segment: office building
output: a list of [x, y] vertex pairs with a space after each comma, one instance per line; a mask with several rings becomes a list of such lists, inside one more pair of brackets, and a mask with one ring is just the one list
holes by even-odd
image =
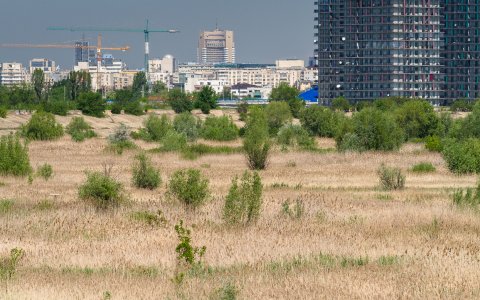
[[40, 69], [41, 70], [45, 73], [53, 73], [57, 71], [55, 61], [48, 60], [48, 59], [41, 58], [38, 58], [30, 60], [29, 67], [30, 74], [34, 74], [33, 73], [36, 69]]
[[232, 63], [235, 63], [235, 50], [234, 35], [233, 31], [221, 30], [217, 28], [213, 31], [205, 31], [201, 33], [197, 52], [198, 58], [198, 63], [203, 64]]
[[75, 43], [75, 59], [74, 64], [75, 66], [79, 64], [81, 62], [87, 62], [91, 65], [96, 65], [97, 63], [95, 50], [93, 49], [87, 48], [90, 46], [89, 42], [83, 41], [78, 41], [76, 42]]

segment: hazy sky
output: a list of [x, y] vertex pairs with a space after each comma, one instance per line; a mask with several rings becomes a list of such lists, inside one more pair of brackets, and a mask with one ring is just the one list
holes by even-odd
[[[166, 54], [172, 54], [181, 62], [196, 61], [196, 51], [199, 34], [202, 30], [214, 29], [217, 19], [220, 28], [234, 30], [235, 36], [237, 62], [273, 63], [276, 59], [287, 58], [307, 59], [313, 52], [313, 4], [312, 0], [169, 0], [0, 0], [1, 13], [0, 24], [0, 43], [30, 43], [35, 44], [72, 42], [83, 37], [81, 32], [46, 31], [47, 26], [98, 26], [143, 28], [146, 18], [150, 19], [150, 28], [168, 29], [172, 28], [180, 30], [180, 34], [151, 34], [151, 57], [162, 57]], [[142, 33], [104, 32], [103, 37], [104, 46], [113, 46], [130, 45], [132, 49], [125, 53], [113, 51], [114, 56], [125, 61], [130, 68], [138, 68], [143, 66], [144, 37]], [[14, 49], [0, 48], [0, 62], [13, 61], [26, 63], [32, 58], [46, 58], [54, 60], [64, 68], [72, 68], [74, 58], [73, 49]], [[96, 44], [96, 32], [86, 32], [86, 37]]]

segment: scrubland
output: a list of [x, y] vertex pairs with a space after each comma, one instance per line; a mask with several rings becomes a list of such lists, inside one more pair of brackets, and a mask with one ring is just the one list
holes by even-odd
[[[475, 299], [480, 298], [480, 217], [474, 210], [455, 207], [451, 202], [454, 189], [476, 186], [476, 176], [456, 176], [448, 171], [441, 154], [426, 151], [421, 144], [407, 143], [397, 152], [338, 153], [334, 150], [335, 142], [330, 139], [318, 139], [317, 144], [326, 151], [282, 151], [278, 146], [272, 150], [267, 169], [259, 172], [264, 186], [263, 204], [259, 221], [246, 226], [229, 226], [222, 219], [222, 211], [233, 176], [240, 176], [247, 169], [244, 155], [240, 153], [201, 156], [194, 160], [183, 159], [178, 153], [149, 153], [154, 165], [160, 170], [163, 184], [154, 191], [133, 188], [130, 168], [139, 149], [126, 150], [122, 156], [106, 151], [106, 137], [121, 121], [133, 128], [140, 128], [144, 117], [118, 115], [101, 119], [85, 118], [100, 136], [81, 143], [73, 142], [68, 135], [56, 141], [29, 142], [30, 161], [33, 168], [49, 163], [55, 174], [47, 181], [37, 177], [30, 184], [26, 178], [0, 177], [0, 255], [7, 256], [11, 248], [22, 248], [25, 254], [14, 277], [3, 284], [0, 299], [226, 299], [225, 289], [232, 288], [239, 299], [316, 299], [399, 298], [432, 299], [438, 298]], [[78, 189], [85, 179], [85, 171], [102, 171], [104, 166], [112, 166], [112, 175], [124, 185], [130, 202], [115, 209], [99, 212], [78, 199]], [[194, 211], [168, 196], [166, 185], [171, 174], [180, 168], [198, 168], [209, 181], [211, 195], [205, 205]], [[189, 271], [181, 284], [175, 283], [177, 237], [173, 227], [181, 220], [192, 230], [192, 240], [195, 245], [207, 247], [203, 262], [205, 268]], [[382, 163], [400, 168], [406, 176], [405, 190], [385, 191], [379, 187], [377, 170]], [[12, 115], [0, 121], [2, 135], [25, 121], [28, 117]], [[145, 211], [163, 215], [161, 224], [151, 224], [133, 215]], [[437, 170], [429, 173], [410, 172], [413, 165], [429, 161]], [[229, 142], [207, 142], [216, 145], [241, 146], [240, 140]], [[140, 149], [154, 149], [156, 143], [136, 142]], [[70, 117], [56, 117], [61, 124], [67, 124]], [[297, 206], [302, 206], [298, 214], [288, 213]]]

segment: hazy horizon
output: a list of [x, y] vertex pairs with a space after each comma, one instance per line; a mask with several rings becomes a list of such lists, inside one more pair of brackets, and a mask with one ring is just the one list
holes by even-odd
[[[288, 0], [239, 1], [219, 0], [182, 0], [171, 3], [166, 1], [143, 0], [135, 3], [125, 0], [112, 1], [106, 0], [85, 0], [76, 2], [55, 0], [20, 0], [2, 4], [3, 12], [0, 33], [0, 43], [18, 43], [41, 44], [71, 43], [82, 38], [83, 32], [55, 31], [47, 31], [48, 26], [97, 26], [143, 28], [148, 18], [152, 29], [177, 29], [182, 32], [175, 34], [156, 33], [150, 35], [150, 58], [161, 57], [167, 54], [175, 56], [179, 62], [192, 62], [196, 60], [198, 38], [201, 31], [214, 29], [218, 21], [219, 28], [234, 30], [235, 38], [237, 63], [272, 63], [277, 59], [293, 58], [306, 59], [313, 55], [313, 1], [308, 1], [298, 4]], [[74, 49], [0, 48], [0, 62], [19, 62], [26, 64], [31, 58], [44, 58], [55, 60], [62, 69], [73, 68]], [[129, 52], [107, 51], [127, 63], [128, 68], [139, 68], [143, 67], [144, 39], [143, 33], [102, 32], [104, 46], [119, 46], [128, 45], [132, 48]], [[86, 38], [96, 46], [96, 32], [85, 32]]]

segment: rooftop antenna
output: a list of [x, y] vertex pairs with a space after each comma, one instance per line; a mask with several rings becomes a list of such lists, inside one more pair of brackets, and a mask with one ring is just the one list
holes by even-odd
[[216, 19], [216, 27], [215, 27], [217, 31], [219, 30], [218, 25], [218, 19]]

